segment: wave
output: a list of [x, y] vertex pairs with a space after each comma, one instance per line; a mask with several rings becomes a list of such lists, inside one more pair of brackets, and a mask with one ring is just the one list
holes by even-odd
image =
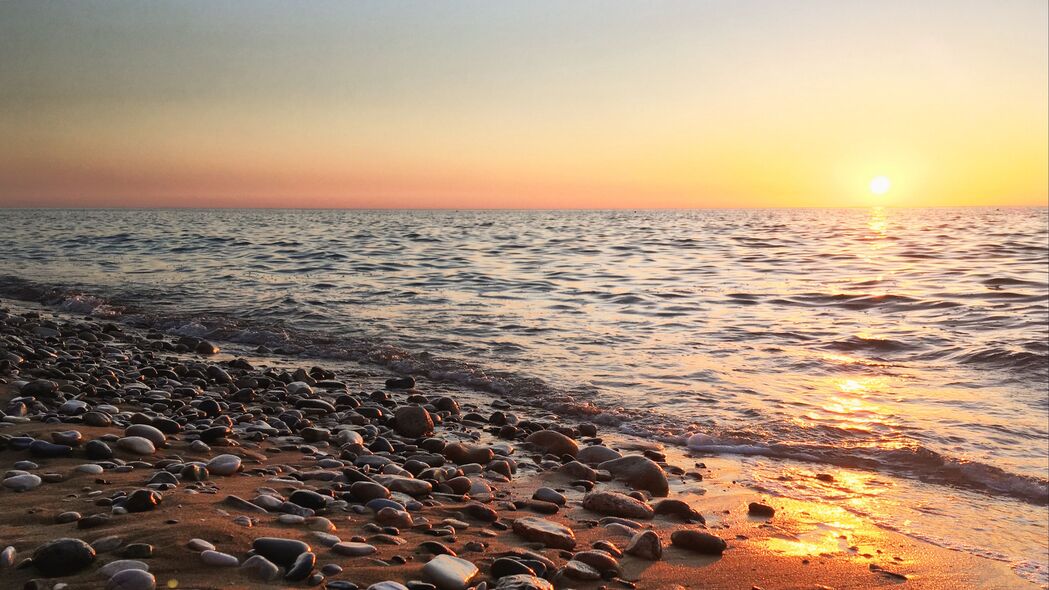
[[[397, 373], [425, 377], [433, 381], [456, 384], [500, 396], [512, 403], [542, 409], [564, 416], [580, 418], [630, 434], [684, 446], [700, 452], [739, 455], [756, 455], [891, 473], [935, 483], [1013, 497], [1034, 504], [1049, 505], [1049, 480], [1011, 473], [991, 465], [949, 457], [920, 446], [898, 449], [864, 448], [794, 443], [771, 443], [757, 436], [727, 436], [713, 432], [695, 433], [695, 426], [648, 408], [641, 412], [606, 401], [591, 386], [561, 387], [536, 377], [511, 371], [491, 369], [478, 364], [406, 349], [378, 340], [364, 337], [342, 338], [290, 328], [273, 319], [254, 320], [217, 314], [159, 313], [137, 307], [132, 301], [104, 298], [72, 288], [47, 287], [16, 277], [5, 277], [0, 283], [0, 296], [48, 304], [66, 312], [122, 321], [131, 326], [252, 346], [264, 346], [277, 353], [320, 359], [356, 361], [379, 365]], [[828, 345], [839, 350], [869, 349], [892, 352], [908, 346], [895, 340], [855, 337]], [[1024, 353], [1019, 358], [1044, 361], [1044, 354]]]
[[992, 465], [950, 457], [921, 446], [894, 449], [874, 448], [845, 448], [827, 445], [779, 444], [737, 437], [718, 437], [699, 433], [688, 438], [685, 446], [694, 451], [718, 454], [752, 455], [806, 462], [827, 464], [840, 467], [907, 475], [925, 482], [1005, 495], [1038, 505], [1049, 505], [1049, 480], [1012, 473]]

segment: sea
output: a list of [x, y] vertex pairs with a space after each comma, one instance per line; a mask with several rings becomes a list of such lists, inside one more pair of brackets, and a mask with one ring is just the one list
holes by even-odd
[[1046, 208], [821, 209], [545, 211], [415, 210], [0, 210], [0, 296], [169, 332], [292, 352], [319, 364], [348, 359], [452, 384], [635, 436], [742, 460], [741, 483], [774, 495], [836, 504], [886, 528], [946, 547], [1008, 562], [1021, 577], [1049, 585], [1049, 215]]

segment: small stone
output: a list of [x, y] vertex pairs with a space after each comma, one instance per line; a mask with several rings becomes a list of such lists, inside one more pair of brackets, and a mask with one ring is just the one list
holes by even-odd
[[666, 473], [658, 464], [646, 457], [639, 455], [630, 455], [598, 464], [599, 469], [609, 471], [615, 479], [623, 481], [635, 489], [646, 490], [658, 497], [667, 497], [669, 490], [669, 485]]
[[434, 423], [428, 411], [421, 406], [417, 405], [399, 406], [394, 415], [394, 426], [398, 434], [410, 438], [417, 438], [429, 435], [434, 432]]
[[108, 563], [99, 568], [99, 573], [106, 577], [111, 577], [121, 571], [133, 569], [148, 571], [149, 567], [143, 562], [135, 560], [122, 559]]
[[533, 499], [534, 499], [555, 504], [562, 506], [567, 503], [567, 499], [564, 495], [549, 487], [540, 487], [533, 493]]

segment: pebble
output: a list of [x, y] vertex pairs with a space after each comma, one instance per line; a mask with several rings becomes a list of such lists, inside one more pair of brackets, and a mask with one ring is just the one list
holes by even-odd
[[229, 454], [222, 454], [211, 459], [206, 466], [208, 473], [213, 475], [228, 476], [233, 474], [240, 470], [241, 466], [241, 459], [235, 455]]
[[534, 517], [526, 517], [515, 520], [513, 524], [513, 531], [528, 540], [542, 543], [549, 547], [570, 550], [574, 548], [576, 543], [574, 532], [566, 526], [545, 519]]
[[127, 569], [117, 573], [110, 578], [106, 586], [106, 590], [155, 590], [156, 586], [156, 581], [153, 575], [143, 569]]
[[155, 453], [156, 449], [153, 443], [148, 439], [139, 436], [121, 437], [117, 442], [118, 447], [131, 453], [139, 455], [151, 455]]
[[351, 557], [355, 557], [369, 555], [377, 551], [376, 547], [367, 543], [353, 542], [340, 542], [331, 546], [332, 551], [341, 555]]
[[200, 553], [201, 560], [205, 565], [217, 567], [238, 567], [239, 561], [235, 556], [213, 550], [205, 550]]
[[126, 570], [133, 569], [149, 571], [149, 567], [146, 563], [135, 560], [123, 559], [110, 562], [104, 565], [99, 568], [99, 573], [106, 577], [111, 577], [117, 573]]
[[632, 537], [624, 551], [626, 554], [650, 561], [657, 561], [661, 559], [663, 551], [662, 544], [658, 534], [653, 531], [649, 530], [640, 532]]
[[254, 555], [245, 560], [240, 569], [247, 571], [255, 578], [265, 581], [272, 581], [280, 578], [280, 568], [275, 564], [261, 555]]
[[42, 484], [42, 478], [34, 474], [27, 473], [6, 478], [2, 482], [3, 487], [10, 489], [17, 492], [23, 492], [33, 490]]
[[621, 493], [610, 491], [599, 491], [590, 493], [585, 496], [582, 504], [585, 509], [602, 514], [629, 518], [652, 519], [654, 515], [654, 509], [646, 503]]

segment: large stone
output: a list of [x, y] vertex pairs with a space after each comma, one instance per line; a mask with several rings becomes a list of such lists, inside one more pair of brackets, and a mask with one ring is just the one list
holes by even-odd
[[530, 435], [526, 438], [526, 442], [534, 445], [549, 453], [560, 456], [567, 455], [576, 456], [579, 451], [578, 445], [575, 441], [561, 433], [551, 430], [541, 430]]
[[429, 561], [422, 569], [423, 577], [435, 585], [440, 590], [466, 590], [470, 583], [479, 573], [478, 568], [472, 563], [463, 559], [449, 555], [438, 555]]
[[530, 541], [539, 542], [549, 547], [570, 550], [574, 548], [576, 543], [574, 532], [567, 527], [548, 520], [536, 517], [527, 517], [514, 520], [513, 529], [515, 533]]
[[599, 445], [582, 447], [576, 457], [579, 461], [587, 464], [594, 465], [620, 458], [622, 456], [619, 452], [607, 447]]
[[727, 547], [726, 542], [718, 536], [698, 530], [685, 529], [676, 531], [671, 535], [671, 542], [674, 546], [698, 553], [712, 555], [721, 555]]
[[34, 474], [25, 473], [7, 478], [2, 481], [2, 486], [17, 492], [22, 492], [34, 489], [42, 484], [42, 479], [38, 476]]
[[254, 540], [253, 544], [253, 548], [257, 554], [265, 557], [276, 564], [286, 567], [290, 567], [301, 554], [312, 551], [310, 547], [307, 543], [298, 540], [272, 537], [262, 537]]
[[59, 577], [73, 574], [89, 566], [94, 562], [96, 555], [95, 549], [81, 539], [61, 538], [56, 540], [48, 542], [36, 549], [32, 557], [32, 564], [44, 577]]
[[633, 536], [625, 549], [625, 553], [639, 558], [651, 561], [657, 561], [661, 559], [663, 551], [661, 541], [659, 537], [654, 531], [649, 530], [640, 532]]
[[434, 423], [428, 411], [420, 405], [409, 405], [398, 408], [394, 415], [395, 428], [399, 435], [411, 438], [418, 438], [431, 434], [434, 430]]
[[659, 497], [667, 497], [669, 490], [669, 485], [666, 473], [657, 463], [641, 455], [630, 455], [600, 463], [598, 469], [607, 470], [616, 479], [624, 482], [636, 489], [645, 490]]
[[254, 555], [245, 560], [241, 567], [242, 570], [248, 572], [255, 578], [265, 581], [273, 581], [280, 577], [280, 568], [275, 564], [261, 555]]
[[152, 441], [143, 437], [138, 436], [122, 437], [117, 442], [118, 448], [137, 455], [151, 455], [155, 453], [156, 449]]
[[630, 496], [616, 492], [608, 491], [589, 492], [583, 499], [583, 508], [597, 513], [628, 518], [651, 519], [654, 515], [654, 511], [651, 506]]

